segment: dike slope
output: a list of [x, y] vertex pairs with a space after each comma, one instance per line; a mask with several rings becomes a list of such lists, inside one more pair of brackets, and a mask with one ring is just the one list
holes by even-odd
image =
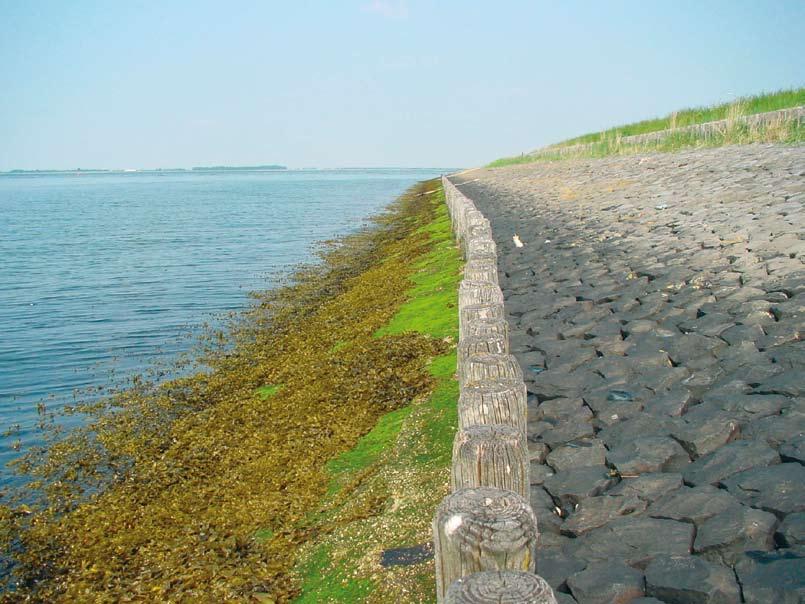
[[[468, 171], [450, 178], [491, 222], [499, 255], [499, 271], [511, 333], [511, 348], [523, 368], [528, 392], [531, 504], [539, 520], [541, 539], [537, 570], [568, 602], [652, 596], [664, 602], [799, 602], [805, 595], [805, 470], [802, 465], [805, 424], [803, 323], [805, 292], [805, 146], [751, 145], [675, 153], [547, 163]], [[514, 245], [515, 233], [526, 245]]]

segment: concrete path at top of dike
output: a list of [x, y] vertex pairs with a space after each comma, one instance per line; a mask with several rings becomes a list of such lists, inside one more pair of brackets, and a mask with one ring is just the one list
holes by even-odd
[[531, 501], [540, 524], [541, 542], [537, 570], [558, 590], [560, 602], [628, 602], [645, 594], [660, 602], [781, 603], [805, 601], [805, 469], [802, 465], [805, 423], [805, 345], [801, 340], [805, 315], [805, 146], [754, 145], [641, 156], [535, 163], [499, 169], [477, 169], [450, 178], [490, 220], [498, 248], [500, 280], [511, 330], [511, 347], [523, 368], [529, 393], [529, 448], [531, 459]]

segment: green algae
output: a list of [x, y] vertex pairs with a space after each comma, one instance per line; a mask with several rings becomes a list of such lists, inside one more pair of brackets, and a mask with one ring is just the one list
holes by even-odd
[[264, 400], [276, 394], [280, 389], [282, 385], [267, 385], [256, 389], [256, 393]]
[[[356, 446], [326, 464], [331, 483], [319, 517], [320, 527], [327, 527], [326, 536], [302, 549], [295, 571], [301, 584], [297, 603], [320, 602], [430, 602], [434, 599], [435, 589], [433, 562], [421, 563], [410, 567], [382, 568], [379, 564], [380, 550], [427, 542], [430, 538], [430, 520], [437, 504], [447, 492], [452, 445], [457, 423], [458, 384], [455, 379], [456, 354], [454, 349], [434, 358], [427, 368], [435, 384], [429, 395], [381, 417], [374, 429], [359, 440]], [[450, 224], [443, 201], [443, 192], [435, 194], [440, 204], [432, 221], [417, 230], [427, 235], [429, 251], [415, 264], [405, 302], [387, 324], [376, 332], [375, 337], [416, 332], [451, 342], [457, 341], [458, 323], [456, 300], [461, 261], [450, 232]], [[368, 500], [373, 502], [373, 513], [354, 514]], [[344, 488], [349, 489], [349, 497], [344, 497]]]

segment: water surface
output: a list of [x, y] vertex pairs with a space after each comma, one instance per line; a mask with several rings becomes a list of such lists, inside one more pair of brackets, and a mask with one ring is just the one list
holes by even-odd
[[0, 489], [15, 480], [4, 465], [22, 449], [39, 441], [37, 404], [44, 400], [50, 412], [72, 401], [75, 390], [108, 383], [111, 369], [121, 378], [146, 369], [153, 361], [170, 359], [189, 346], [189, 339], [180, 336], [219, 314], [240, 309], [248, 303], [248, 291], [268, 288], [297, 264], [312, 259], [313, 243], [351, 232], [415, 182], [438, 175], [442, 170], [346, 170], [320, 171], [11, 175], [0, 175]]

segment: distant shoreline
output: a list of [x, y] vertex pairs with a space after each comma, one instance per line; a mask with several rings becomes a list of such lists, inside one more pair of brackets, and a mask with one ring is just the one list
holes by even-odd
[[165, 168], [143, 169], [125, 169], [121, 168], [111, 169], [86, 169], [82, 168], [70, 169], [35, 169], [31, 170], [23, 169], [15, 169], [0, 173], [9, 175], [20, 174], [49, 174], [72, 173], [139, 173], [166, 172], [217, 171], [284, 171], [288, 169], [285, 165], [259, 165], [257, 166], [195, 166], [191, 168]]

